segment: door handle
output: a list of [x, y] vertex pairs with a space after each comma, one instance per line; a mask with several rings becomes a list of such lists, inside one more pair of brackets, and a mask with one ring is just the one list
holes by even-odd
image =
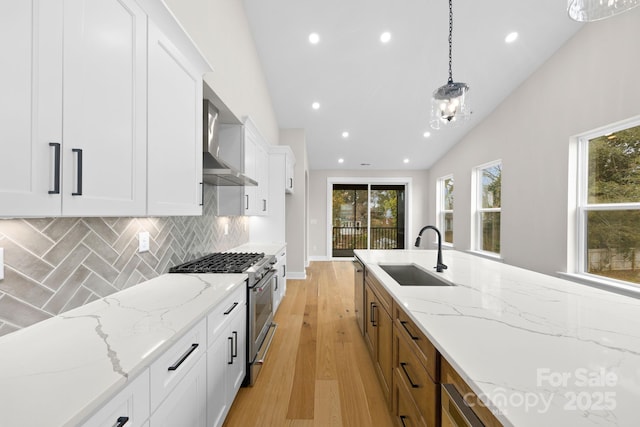
[[204, 183], [202, 182], [200, 183], [201, 187], [201, 204], [200, 202], [199, 206], [204, 206], [205, 191], [204, 187]]
[[54, 189], [48, 191], [48, 194], [60, 194], [60, 181], [61, 173], [60, 175], [61, 160], [60, 156], [61, 144], [57, 143], [50, 142], [49, 145], [50, 147], [54, 147]]
[[373, 327], [377, 326], [375, 322], [375, 312], [376, 304], [373, 302], [371, 302], [370, 305], [370, 321]]
[[232, 337], [228, 337], [228, 341], [230, 344], [230, 360], [228, 361], [228, 365], [232, 365], [233, 363], [234, 354], [233, 353], [233, 339]]
[[404, 373], [412, 388], [419, 388], [419, 384], [415, 384], [412, 380], [407, 371], [406, 367], [407, 363], [403, 362], [401, 362], [400, 365]]
[[77, 187], [76, 192], [72, 192], [72, 196], [82, 196], [82, 187], [83, 165], [83, 149], [72, 149], [72, 152], [76, 153], [77, 157]]
[[200, 344], [195, 343], [191, 345], [190, 349], [185, 352], [178, 361], [168, 368], [169, 371], [173, 371], [177, 370], [180, 366], [196, 349], [199, 345]]

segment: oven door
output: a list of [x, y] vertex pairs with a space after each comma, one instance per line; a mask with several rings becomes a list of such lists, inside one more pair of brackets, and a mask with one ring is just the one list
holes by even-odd
[[273, 289], [276, 279], [275, 270], [266, 274], [256, 285], [249, 289], [249, 299], [250, 303], [249, 307], [250, 347], [249, 359], [253, 360], [264, 341], [273, 319]]

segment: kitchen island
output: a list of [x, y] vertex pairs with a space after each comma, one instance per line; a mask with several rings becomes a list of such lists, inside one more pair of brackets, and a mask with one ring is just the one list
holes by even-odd
[[359, 258], [434, 345], [440, 354], [456, 371], [504, 426], [638, 426], [636, 407], [640, 401], [640, 300], [593, 288], [457, 251], [445, 251], [443, 261], [449, 268], [438, 275], [451, 282], [455, 286], [401, 286], [382, 269], [379, 264], [415, 264], [431, 272], [436, 262], [436, 250], [356, 250], [354, 254]]

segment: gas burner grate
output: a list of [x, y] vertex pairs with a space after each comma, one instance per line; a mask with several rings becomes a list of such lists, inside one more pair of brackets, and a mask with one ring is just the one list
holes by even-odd
[[264, 253], [212, 253], [192, 261], [170, 268], [169, 273], [242, 273], [265, 257]]

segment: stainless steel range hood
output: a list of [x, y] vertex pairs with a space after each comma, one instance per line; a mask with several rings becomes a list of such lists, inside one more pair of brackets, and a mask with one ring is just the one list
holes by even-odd
[[241, 172], [224, 162], [219, 156], [219, 113], [215, 106], [208, 100], [204, 100], [203, 109], [203, 181], [208, 184], [219, 186], [257, 186], [258, 182], [246, 176]]

